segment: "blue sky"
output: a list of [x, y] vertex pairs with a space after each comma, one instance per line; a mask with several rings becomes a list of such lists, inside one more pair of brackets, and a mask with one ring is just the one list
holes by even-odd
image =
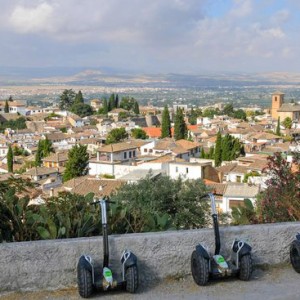
[[198, 74], [206, 72], [271, 72], [275, 71], [290, 72], [300, 72], [300, 62], [298, 58], [300, 51], [300, 1], [296, 0], [143, 0], [0, 0], [0, 66], [45, 67], [78, 67], [97, 68], [106, 67], [115, 69], [136, 71], [146, 73], [189, 73]]

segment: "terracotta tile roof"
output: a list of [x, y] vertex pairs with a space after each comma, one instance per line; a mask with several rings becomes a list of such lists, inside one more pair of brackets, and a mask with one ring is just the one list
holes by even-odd
[[200, 144], [196, 142], [192, 142], [187, 140], [181, 139], [176, 141], [176, 144], [184, 148], [185, 149], [190, 150], [200, 146]]
[[58, 172], [57, 168], [38, 167], [35, 167], [28, 170], [28, 171], [24, 173], [24, 175], [37, 176], [46, 175], [51, 174], [58, 173]]
[[89, 193], [93, 193], [98, 197], [111, 195], [111, 194], [124, 184], [125, 183], [119, 180], [90, 178], [85, 177], [83, 178], [78, 178], [72, 179], [68, 181], [64, 184], [65, 190], [71, 190], [72, 193], [75, 193], [81, 195], [86, 195]]
[[283, 103], [281, 107], [276, 111], [281, 112], [297, 112], [299, 111], [300, 113], [300, 106], [299, 104], [291, 103]]
[[224, 173], [222, 174], [227, 174], [234, 169], [237, 165], [237, 163], [231, 163], [229, 164], [215, 168], [217, 169], [215, 170], [219, 170], [217, 171]]
[[42, 159], [42, 161], [47, 162], [64, 162], [68, 160], [68, 151], [64, 151], [64, 152], [51, 153], [50, 155]]
[[224, 194], [225, 197], [233, 197], [248, 198], [252, 198], [256, 197], [259, 192], [259, 187], [257, 186], [250, 186], [247, 184], [240, 184], [234, 183], [236, 184], [228, 184]]
[[144, 127], [142, 128], [150, 138], [159, 138], [161, 135], [161, 128], [157, 127]]
[[46, 136], [50, 141], [61, 140], [69, 139], [69, 136], [67, 134], [61, 133], [57, 132], [59, 133], [56, 133], [46, 134]]
[[137, 146], [126, 142], [121, 142], [123, 143], [119, 143], [106, 145], [98, 149], [100, 150], [97, 151], [101, 152], [112, 153], [129, 150], [133, 150], [137, 149]]
[[208, 187], [212, 189], [213, 193], [217, 195], [223, 195], [226, 189], [227, 185], [228, 184], [218, 183], [206, 183]]

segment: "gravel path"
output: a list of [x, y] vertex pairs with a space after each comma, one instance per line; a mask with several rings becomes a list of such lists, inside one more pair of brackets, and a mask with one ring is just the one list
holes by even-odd
[[[300, 274], [296, 273], [291, 267], [285, 265], [263, 270], [264, 269], [256, 269], [253, 274], [251, 282], [242, 282], [235, 278], [230, 278], [223, 280], [217, 280], [210, 282], [209, 286], [200, 287], [195, 284], [190, 276], [176, 280], [174, 279], [169, 279], [152, 286], [144, 289], [141, 286], [137, 294], [133, 295], [121, 292], [110, 292], [97, 294], [90, 299], [118, 299], [122, 300], [133, 299], [157, 299], [169, 300], [178, 299], [225, 300], [233, 300], [237, 299], [248, 300], [270, 300], [293, 300], [300, 299]], [[7, 293], [0, 294], [0, 300], [38, 300], [42, 299], [55, 300], [75, 300], [82, 299], [78, 296], [76, 288], [50, 292]]]

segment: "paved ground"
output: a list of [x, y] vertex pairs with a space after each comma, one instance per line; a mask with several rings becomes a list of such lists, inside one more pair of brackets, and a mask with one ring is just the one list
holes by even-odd
[[[133, 295], [120, 292], [101, 293], [92, 297], [92, 299], [118, 299], [122, 300], [133, 299], [157, 299], [169, 300], [178, 299], [225, 300], [234, 300], [238, 299], [247, 300], [295, 300], [300, 299], [300, 274], [296, 273], [290, 266], [279, 266], [269, 269], [256, 269], [253, 274], [251, 282], [242, 282], [235, 278], [215, 281], [211, 282], [208, 286], [202, 287], [197, 286], [190, 277], [178, 279], [169, 279], [146, 289], [140, 288], [137, 294]], [[76, 288], [51, 292], [17, 293], [12, 293], [0, 294], [0, 300], [38, 300], [42, 299], [55, 300], [75, 300], [82, 299], [78, 296]]]

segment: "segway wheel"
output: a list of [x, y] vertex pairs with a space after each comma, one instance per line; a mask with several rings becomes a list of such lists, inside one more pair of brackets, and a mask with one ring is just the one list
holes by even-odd
[[128, 267], [125, 272], [126, 287], [126, 291], [130, 293], [135, 293], [138, 287], [138, 270], [136, 265], [131, 265], [133, 266]]
[[297, 273], [300, 273], [300, 255], [298, 249], [298, 241], [293, 241], [290, 246], [290, 260], [292, 265], [294, 269]]
[[92, 275], [90, 271], [85, 268], [83, 264], [79, 261], [77, 268], [77, 273], [78, 289], [79, 295], [84, 298], [87, 298], [91, 296], [93, 292]]
[[247, 281], [249, 281], [252, 273], [253, 267], [252, 263], [252, 259], [251, 254], [247, 254], [243, 256], [242, 256], [239, 263], [240, 267], [239, 273], [238, 275], [240, 280]]
[[196, 251], [193, 251], [191, 258], [191, 269], [193, 278], [197, 285], [203, 286], [207, 284], [208, 283], [209, 275], [209, 261]]

